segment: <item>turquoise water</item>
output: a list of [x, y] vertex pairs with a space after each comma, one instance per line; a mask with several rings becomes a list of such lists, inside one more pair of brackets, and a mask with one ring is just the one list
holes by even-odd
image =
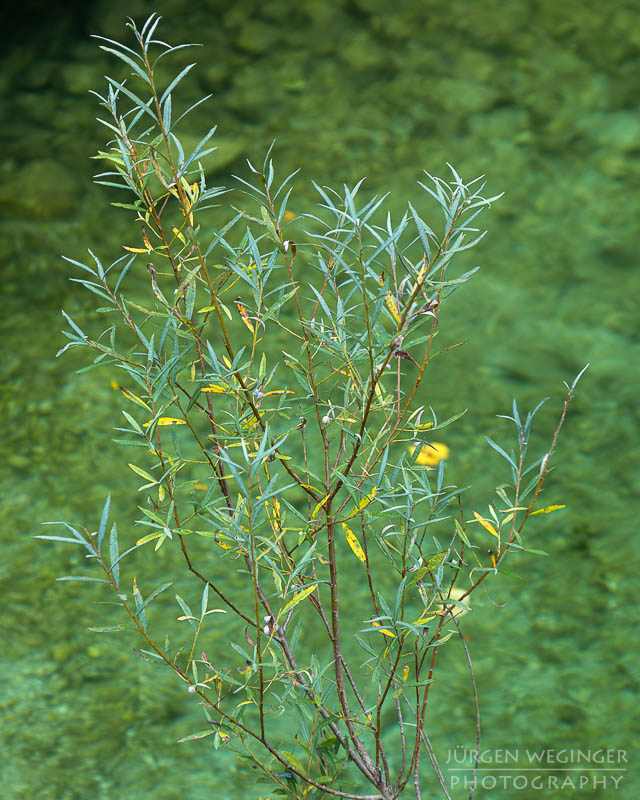
[[[507, 193], [483, 221], [490, 233], [473, 256], [483, 269], [447, 306], [440, 323], [446, 342], [468, 341], [437, 363], [428, 383], [428, 400], [442, 415], [470, 407], [467, 416], [447, 432], [449, 481], [472, 486], [468, 507], [486, 504], [494, 485], [506, 479], [483, 436], [500, 437], [513, 394], [524, 409], [551, 396], [539, 417], [538, 432], [548, 440], [564, 394], [562, 384], [590, 362], [565, 428], [544, 501], [567, 504], [567, 510], [536, 521], [539, 547], [553, 555], [518, 566], [526, 581], [498, 583], [490, 599], [481, 597], [465, 624], [479, 684], [485, 749], [624, 749], [630, 768], [617, 792], [601, 783], [578, 789], [478, 789], [475, 797], [639, 797], [637, 703], [637, 500], [640, 478], [638, 439], [638, 358], [640, 113], [638, 106], [640, 3], [461, 2], [303, 2], [158, 4], [170, 41], [202, 41], [192, 98], [214, 91], [206, 112], [193, 117], [193, 136], [218, 123], [221, 151], [209, 168], [222, 184], [244, 171], [243, 155], [260, 160], [272, 138], [281, 175], [303, 165], [291, 209], [299, 214], [313, 198], [310, 180], [335, 186], [367, 175], [367, 192], [393, 191], [389, 204], [400, 213], [407, 198], [419, 203], [422, 169], [445, 176], [447, 160], [466, 178], [486, 173], [489, 193]], [[101, 188], [90, 186], [91, 156], [104, 143], [88, 88], [101, 89], [108, 62], [76, 24], [75, 39], [63, 25], [4, 52], [1, 74], [4, 149], [0, 163], [2, 338], [0, 398], [2, 405], [2, 632], [3, 797], [48, 800], [213, 797], [229, 800], [269, 796], [241, 764], [201, 743], [175, 744], [178, 739], [202, 727], [200, 710], [168, 677], [131, 656], [132, 642], [86, 632], [110, 613], [87, 588], [55, 583], [56, 576], [82, 569], [78, 554], [32, 539], [42, 520], [63, 519], [94, 526], [109, 491], [123, 538], [134, 541], [137, 498], [123, 454], [111, 442], [111, 429], [119, 423], [119, 402], [106, 371], [78, 374], [82, 352], [52, 358], [62, 344], [60, 307], [88, 326], [98, 326], [89, 297], [70, 281], [61, 253], [81, 260], [88, 245], [108, 262], [135, 233]], [[444, 650], [431, 711], [431, 735], [444, 761], [450, 748], [473, 746], [473, 725], [466, 669], [458, 649]], [[121, 38], [132, 4], [96, 3], [83, 23], [90, 31]], [[175, 575], [178, 563], [164, 548], [156, 568], [160, 579]], [[151, 9], [138, 2], [141, 17]]]

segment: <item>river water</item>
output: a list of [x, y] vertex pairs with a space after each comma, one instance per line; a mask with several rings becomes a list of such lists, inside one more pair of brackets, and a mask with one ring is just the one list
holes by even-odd
[[[219, 150], [206, 167], [214, 182], [232, 186], [232, 174], [246, 175], [245, 156], [260, 161], [271, 140], [280, 175], [302, 167], [290, 208], [299, 215], [315, 201], [311, 180], [338, 187], [366, 176], [365, 193], [389, 191], [393, 213], [420, 202], [423, 170], [446, 177], [449, 161], [466, 180], [485, 173], [490, 194], [506, 193], [482, 221], [490, 232], [469, 263], [482, 266], [472, 282], [454, 296], [440, 322], [445, 343], [466, 342], [435, 367], [424, 398], [444, 417], [468, 407], [465, 418], [447, 431], [447, 480], [470, 488], [470, 508], [485, 503], [506, 475], [483, 437], [502, 437], [512, 396], [525, 409], [550, 396], [539, 418], [537, 445], [549, 439], [563, 399], [563, 385], [590, 362], [570, 412], [543, 501], [567, 509], [536, 520], [535, 546], [552, 554], [518, 564], [519, 583], [501, 577], [465, 620], [480, 691], [486, 771], [475, 797], [639, 797], [637, 697], [637, 502], [640, 480], [638, 392], [640, 151], [638, 92], [640, 3], [559, 2], [324, 0], [190, 4], [167, 0], [154, 6], [165, 18], [161, 35], [172, 42], [202, 42], [185, 99], [215, 94], [186, 132], [190, 141], [216, 123]], [[5, 47], [0, 81], [3, 148], [0, 160], [2, 346], [0, 363], [2, 518], [2, 676], [3, 797], [47, 800], [214, 797], [224, 800], [271, 796], [243, 763], [203, 742], [175, 744], [202, 726], [200, 709], [169, 677], [134, 658], [129, 641], [86, 632], [107, 615], [98, 592], [54, 579], [82, 567], [79, 554], [33, 539], [46, 519], [95, 525], [108, 492], [124, 539], [135, 541], [138, 497], [122, 452], [110, 441], [120, 410], [108, 371], [75, 372], [87, 363], [78, 350], [55, 360], [62, 343], [60, 307], [96, 331], [94, 307], [60, 256], [82, 259], [88, 246], [109, 263], [134, 234], [125, 212], [108, 207], [112, 194], [91, 184], [92, 156], [105, 142], [90, 89], [101, 90], [110, 64], [89, 33], [123, 39], [126, 14], [142, 20], [151, 9], [143, 1], [102, 3], [33, 17]], [[443, 652], [430, 720], [433, 741], [443, 762], [458, 748], [450, 766], [467, 767], [475, 733], [465, 665], [459, 649]], [[624, 773], [556, 762], [549, 751], [625, 751]], [[540, 782], [503, 770], [506, 751], [532, 755]], [[176, 554], [166, 547], [159, 553], [157, 573], [170, 578], [180, 569]], [[437, 796], [426, 763], [423, 794]], [[468, 796], [457, 784], [452, 797]]]

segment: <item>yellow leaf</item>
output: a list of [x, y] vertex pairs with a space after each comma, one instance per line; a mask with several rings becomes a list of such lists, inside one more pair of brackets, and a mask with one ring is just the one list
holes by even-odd
[[146, 248], [136, 248], [127, 246], [123, 246], [123, 249], [133, 253], [146, 253], [150, 252], [150, 250]]
[[477, 521], [489, 532], [497, 538], [499, 539], [500, 537], [493, 525], [488, 521], [481, 516], [481, 515], [474, 511], [474, 516]]
[[382, 628], [380, 627], [380, 623], [376, 621], [375, 621], [371, 623], [373, 627], [379, 628], [379, 632], [391, 638], [395, 638], [395, 634], [388, 630], [389, 629]]
[[360, 500], [358, 504], [354, 509], [353, 513], [357, 513], [367, 506], [371, 502], [375, 496], [377, 491], [376, 487], [374, 487], [371, 492]]
[[401, 320], [401, 316], [399, 312], [397, 304], [392, 294], [388, 293], [385, 298], [385, 302], [392, 316], [397, 324], [400, 324]]
[[151, 541], [160, 538], [166, 535], [162, 532], [154, 532], [143, 537], [136, 541], [136, 546], [140, 546]]
[[145, 408], [150, 412], [152, 412], [152, 410], [147, 403], [137, 396], [130, 391], [123, 387], [118, 386], [121, 392], [129, 399]]
[[393, 318], [398, 325], [401, 321], [401, 317], [399, 309], [396, 301], [394, 297], [391, 293], [388, 293], [385, 298], [385, 303]]
[[405, 665], [403, 669], [402, 676], [402, 680], [406, 682], [407, 679], [409, 674], [409, 669], [408, 665]]
[[435, 618], [436, 614], [434, 614], [427, 616], [423, 616], [418, 619], [413, 623], [411, 624], [416, 625], [421, 625], [426, 623]]
[[326, 495], [322, 499], [315, 507], [312, 513], [311, 518], [311, 519], [315, 519], [316, 516], [321, 508], [329, 497], [330, 493]]
[[143, 227], [142, 234], [143, 242], [148, 251], [153, 251], [153, 247], [149, 240], [145, 230]]
[[431, 420], [430, 422], [422, 423], [417, 423], [414, 428], [418, 431], [424, 431], [429, 429], [433, 427], [433, 423]]
[[423, 298], [427, 304], [431, 304], [432, 300], [428, 297], [424, 286], [427, 276], [428, 267], [426, 253], [423, 258], [422, 265], [418, 273], [416, 284], [418, 286]]
[[311, 489], [316, 492], [319, 493], [321, 490], [314, 486], [315, 485], [307, 484], [300, 484], [301, 488]]
[[[187, 423], [184, 420], [176, 418], [170, 417], [161, 417], [156, 420], [158, 426], [179, 425]], [[149, 421], [145, 423], [144, 422], [143, 427], [147, 427], [151, 425], [153, 421]]]
[[[385, 303], [392, 316], [397, 324], [400, 324], [401, 318], [396, 301], [392, 294], [388, 292], [385, 298]], [[381, 288], [384, 287], [385, 279], [384, 272], [381, 272], [379, 280], [379, 284]]]
[[280, 504], [278, 500], [274, 498], [271, 502], [267, 501], [265, 504], [271, 511], [271, 515], [268, 514], [270, 521], [275, 527], [277, 530], [281, 530]]
[[255, 333], [254, 326], [250, 320], [245, 305], [240, 301], [239, 297], [235, 302], [238, 311], [240, 315], [245, 326], [249, 329], [252, 334]]
[[172, 227], [172, 231], [177, 238], [184, 244], [186, 244], [185, 238], [184, 237], [177, 227], [173, 226]]
[[351, 549], [356, 556], [362, 563], [366, 563], [366, 557], [364, 551], [363, 551], [357, 538], [346, 524], [342, 523], [342, 527], [348, 543]]
[[202, 392], [225, 393], [228, 391], [227, 387], [218, 385], [211, 384], [211, 385], [202, 388]]
[[418, 273], [417, 280], [417, 285], [421, 286], [426, 276], [427, 272], [427, 258], [425, 253], [423, 260], [422, 265]]
[[423, 566], [417, 570], [414, 575], [409, 585], [412, 585], [422, 580], [428, 571], [426, 566]]
[[441, 564], [445, 557], [448, 551], [443, 551], [433, 556], [427, 561], [426, 566], [428, 569], [432, 569], [436, 568]]
[[280, 613], [282, 614], [286, 613], [289, 610], [294, 607], [316, 590], [317, 586], [316, 584], [308, 587], [297, 593], [285, 606]]
[[551, 505], [542, 509], [539, 509], [531, 513], [531, 516], [538, 514], [547, 514], [566, 507], [566, 505], [557, 504], [559, 505]]

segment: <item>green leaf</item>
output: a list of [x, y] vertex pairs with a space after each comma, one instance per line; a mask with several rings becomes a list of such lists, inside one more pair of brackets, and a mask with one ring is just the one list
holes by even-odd
[[62, 314], [73, 329], [83, 340], [87, 339], [86, 335], [83, 332], [73, 321], [66, 313], [64, 310], [60, 310]]
[[129, 413], [122, 409], [122, 413], [130, 424], [131, 424], [135, 432], [144, 437], [144, 432], [138, 423]]
[[110, 506], [110, 495], [108, 495], [103, 508], [101, 519], [99, 525], [97, 537], [97, 546], [99, 551], [101, 550], [102, 544], [104, 537], [109, 514]]
[[208, 140], [213, 136], [218, 126], [213, 126], [199, 142], [180, 170], [179, 174], [184, 175], [187, 171], [191, 163], [198, 157], [203, 157], [207, 154], [217, 149], [218, 148], [209, 148], [205, 150], [203, 149]]
[[263, 205], [261, 208], [261, 213], [262, 221], [266, 228], [269, 236], [276, 245], [279, 250], [283, 251], [283, 247], [276, 230], [275, 225], [268, 210]]
[[506, 576], [516, 580], [523, 580], [523, 578], [515, 573], [502, 569], [498, 569], [498, 572], [505, 575]]
[[484, 437], [489, 445], [504, 458], [507, 460], [514, 470], [517, 470], [517, 467], [513, 459], [498, 445], [494, 442], [488, 437]]
[[181, 597], [177, 594], [175, 594], [175, 598], [183, 612], [184, 616], [186, 617], [193, 628], [197, 631], [197, 627], [194, 615], [189, 607]]
[[217, 731], [212, 728], [207, 730], [192, 734], [177, 741], [180, 743], [192, 741], [204, 738], [213, 734]]
[[306, 771], [296, 756], [289, 752], [282, 749], [281, 753], [291, 766], [295, 768], [299, 772], [303, 775], [305, 775]]
[[529, 548], [523, 546], [522, 549], [523, 551], [531, 553], [545, 556], [549, 556], [549, 553], [546, 552], [541, 550]]
[[178, 74], [164, 91], [160, 99], [160, 105], [163, 105], [165, 101], [169, 96], [172, 91], [196, 64], [194, 63], [188, 65]]
[[118, 548], [116, 524], [114, 523], [111, 530], [110, 537], [110, 550], [111, 574], [117, 587], [119, 585]]
[[151, 98], [145, 103], [134, 93], [124, 86], [124, 85], [107, 76], [107, 81], [119, 91], [121, 92], [131, 99], [134, 104], [139, 108], [141, 112], [146, 113], [157, 123], [156, 115], [151, 111], [150, 106], [154, 98]]
[[113, 54], [120, 59], [129, 65], [142, 80], [149, 86], [150, 82], [149, 78], [142, 68], [131, 59], [123, 53], [113, 48], [107, 47], [103, 45], [100, 45], [100, 49]]
[[201, 619], [205, 616], [207, 609], [208, 598], [209, 586], [208, 582], [204, 587], [202, 594], [201, 603]]
[[454, 518], [454, 523], [456, 528], [456, 532], [464, 543], [469, 547], [471, 547], [470, 542], [458, 520]]
[[156, 479], [144, 470], [129, 462], [128, 466], [137, 474], [141, 477], [148, 481], [153, 485], [156, 483]]
[[87, 629], [93, 632], [98, 632], [102, 633], [107, 632], [114, 632], [122, 630], [136, 630], [135, 626], [131, 625], [115, 625], [117, 626], [99, 627], [90, 627]]
[[136, 614], [141, 624], [143, 631], [146, 632], [147, 628], [146, 615], [144, 609], [146, 604], [143, 601], [142, 595], [138, 587], [136, 578], [134, 576], [132, 588], [132, 594], [135, 602], [136, 610]]
[[163, 584], [152, 591], [148, 597], [142, 602], [140, 606], [137, 610], [137, 614], [144, 609], [159, 595], [168, 588], [172, 586], [173, 582], [172, 581]]
[[32, 538], [36, 538], [46, 540], [60, 541], [72, 543], [77, 544], [86, 544], [79, 540], [74, 538], [66, 537], [51, 535], [37, 535]]

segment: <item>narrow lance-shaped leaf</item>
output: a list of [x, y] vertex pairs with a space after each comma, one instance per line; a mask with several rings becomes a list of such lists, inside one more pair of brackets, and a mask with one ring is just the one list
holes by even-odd
[[101, 550], [102, 544], [106, 530], [107, 523], [110, 509], [110, 495], [108, 495], [103, 508], [101, 519], [99, 525], [97, 537], [97, 546], [99, 552]]
[[187, 65], [172, 81], [169, 85], [164, 91], [160, 99], [161, 106], [169, 96], [173, 90], [195, 65], [195, 61], [194, 63]]
[[207, 612], [207, 608], [209, 588], [209, 584], [206, 583], [203, 590], [202, 594], [201, 603], [201, 613], [200, 615], [202, 619]]
[[552, 513], [554, 511], [562, 509], [566, 507], [566, 505], [560, 504], [551, 505], [541, 509], [531, 512], [531, 516], [535, 515]]
[[[129, 65], [142, 80], [148, 85], [150, 85], [150, 81], [148, 76], [141, 67], [125, 54], [114, 48], [103, 46], [105, 45], [100, 45], [100, 47], [103, 51], [111, 53]], [[102, 38], [101, 36], [96, 38]]]
[[144, 609], [145, 605], [140, 591], [137, 584], [137, 579], [134, 577], [133, 581], [132, 592], [136, 608], [136, 614], [144, 631], [147, 631], [146, 615]]
[[117, 587], [119, 586], [118, 545], [116, 524], [114, 523], [111, 529], [110, 536], [110, 562], [111, 566], [110, 569], [112, 577]]
[[185, 737], [176, 741], [180, 743], [188, 742], [204, 738], [211, 735], [216, 733], [216, 729], [212, 728], [211, 729], [192, 734]]
[[356, 536], [345, 523], [342, 523], [343, 532], [351, 549], [360, 562], [366, 563], [366, 556]]
[[196, 619], [193, 614], [190, 608], [182, 598], [176, 593], [175, 598], [183, 612], [184, 616], [178, 619], [189, 621], [194, 630], [197, 630]]
[[473, 513], [475, 518], [481, 525], [485, 529], [497, 538], [500, 538], [498, 533], [492, 524], [487, 520], [482, 517], [478, 512], [474, 511]]
[[280, 614], [284, 614], [291, 609], [297, 605], [310, 595], [310, 594], [316, 590], [317, 584], [312, 585], [307, 587], [301, 591], [294, 595], [294, 596], [285, 606], [282, 610]]

